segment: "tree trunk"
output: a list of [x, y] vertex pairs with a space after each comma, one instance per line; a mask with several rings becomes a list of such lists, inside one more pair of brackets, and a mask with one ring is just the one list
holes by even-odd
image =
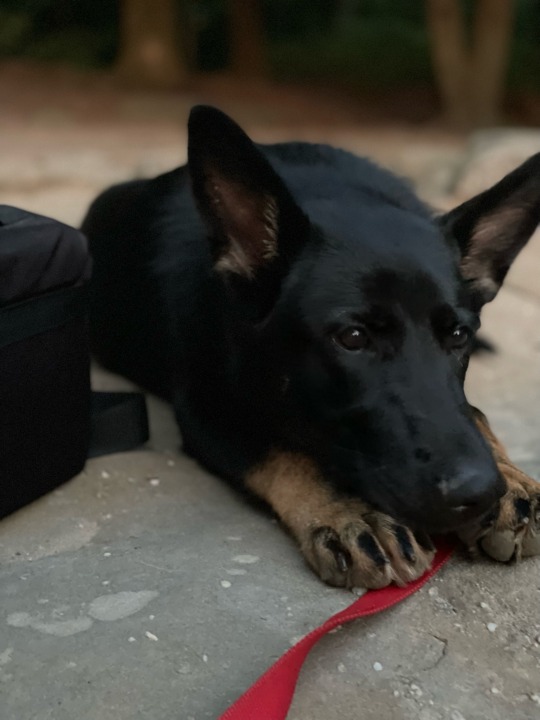
[[514, 0], [477, 0], [474, 10], [474, 20], [471, 44], [467, 42], [468, 33], [461, 0], [426, 0], [426, 7], [434, 73], [446, 117], [452, 124], [463, 127], [489, 126], [495, 124], [500, 118], [512, 32]]
[[494, 124], [499, 121], [504, 93], [513, 27], [514, 4], [513, 0], [478, 0], [474, 20], [471, 78], [472, 89], [470, 94], [471, 108], [471, 119], [475, 124], [484, 125]]
[[175, 0], [120, 0], [120, 52], [117, 64], [117, 73], [128, 84], [140, 87], [155, 88], [172, 88], [180, 86], [186, 78], [186, 69], [178, 48], [178, 34], [176, 4]]
[[255, 78], [264, 76], [266, 72], [266, 65], [265, 42], [263, 25], [262, 10], [260, 0], [228, 0], [230, 56], [230, 66], [235, 75], [246, 78]]
[[467, 47], [465, 22], [460, 0], [427, 0], [427, 16], [432, 56], [433, 69], [446, 116], [450, 123], [457, 125], [462, 125], [468, 123], [468, 104], [466, 97], [468, 54]]

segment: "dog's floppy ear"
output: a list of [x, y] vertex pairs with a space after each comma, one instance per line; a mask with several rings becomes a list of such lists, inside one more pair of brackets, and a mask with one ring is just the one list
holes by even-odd
[[232, 281], [236, 279], [266, 284], [272, 279], [276, 280], [298, 248], [306, 231], [307, 220], [293, 200], [283, 182], [260, 151], [236, 123], [219, 110], [206, 106], [195, 106], [191, 112], [188, 125], [188, 163], [194, 196], [200, 212], [209, 228], [216, 270], [229, 276]]
[[492, 300], [497, 293], [512, 263], [531, 236], [540, 222], [540, 153], [533, 156], [491, 188], [467, 201], [440, 218], [444, 231], [457, 242], [461, 255], [461, 272], [469, 284], [478, 307]]

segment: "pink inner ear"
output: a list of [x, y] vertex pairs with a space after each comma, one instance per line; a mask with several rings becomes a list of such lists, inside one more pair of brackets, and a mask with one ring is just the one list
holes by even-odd
[[233, 272], [248, 277], [253, 277], [259, 268], [276, 257], [278, 253], [277, 241], [278, 229], [278, 208], [276, 200], [271, 196], [234, 181], [227, 181], [220, 177], [215, 176], [208, 180], [208, 192], [219, 227], [225, 238], [226, 243], [216, 264], [217, 270]]

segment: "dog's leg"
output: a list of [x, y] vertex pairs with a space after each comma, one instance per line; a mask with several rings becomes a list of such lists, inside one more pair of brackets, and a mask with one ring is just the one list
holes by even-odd
[[275, 453], [246, 476], [246, 486], [270, 506], [296, 539], [307, 562], [323, 581], [335, 586], [377, 588], [383, 587], [393, 582], [403, 585], [422, 575], [431, 566], [435, 548], [428, 537], [411, 531], [388, 516], [375, 511], [359, 500], [339, 498], [321, 476], [314, 464], [306, 457], [290, 453]]
[[482, 523], [468, 529], [460, 535], [473, 552], [479, 542], [486, 553], [496, 560], [504, 562], [513, 559], [540, 554], [540, 484], [529, 477], [510, 461], [503, 446], [493, 433], [485, 416], [477, 408], [472, 408], [477, 425], [492, 449], [499, 470], [507, 485], [507, 491], [501, 500], [499, 508], [488, 517]]

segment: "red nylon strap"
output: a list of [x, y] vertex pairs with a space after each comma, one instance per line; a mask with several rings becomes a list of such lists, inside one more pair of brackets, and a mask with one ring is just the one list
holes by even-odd
[[300, 671], [309, 652], [321, 637], [342, 624], [383, 611], [404, 600], [423, 586], [444, 564], [451, 556], [454, 547], [441, 540], [432, 566], [421, 578], [404, 587], [393, 586], [368, 592], [358, 599], [350, 606], [334, 615], [318, 628], [312, 631], [284, 654], [231, 706], [220, 716], [219, 720], [285, 720], [290, 707]]

